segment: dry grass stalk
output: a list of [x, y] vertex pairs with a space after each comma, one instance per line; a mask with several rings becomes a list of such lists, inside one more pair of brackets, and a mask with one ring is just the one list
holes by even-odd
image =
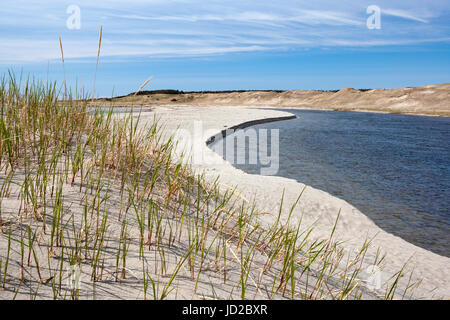
[[146, 85], [152, 78], [153, 77], [149, 77], [139, 88], [134, 94], [135, 97]]

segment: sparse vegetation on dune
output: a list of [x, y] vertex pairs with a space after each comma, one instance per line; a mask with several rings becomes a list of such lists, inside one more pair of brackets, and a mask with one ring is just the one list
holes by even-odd
[[[328, 239], [312, 240], [311, 229], [302, 230], [300, 224], [280, 223], [280, 218], [269, 228], [263, 228], [258, 222], [258, 213], [252, 204], [244, 201], [231, 190], [221, 193], [218, 183], [207, 183], [202, 176], [195, 175], [187, 164], [174, 154], [175, 140], [165, 138], [163, 126], [156, 120], [146, 126], [139, 126], [139, 113], [130, 113], [125, 117], [114, 116], [112, 104], [108, 111], [88, 107], [89, 95], [70, 92], [54, 83], [48, 84], [35, 80], [22, 81], [11, 74], [3, 77], [0, 84], [0, 287], [0, 298], [41, 299], [166, 299], [343, 299], [408, 297], [414, 286], [409, 286], [407, 292], [396, 293], [398, 279], [405, 275], [401, 270], [378, 291], [366, 290], [360, 278], [369, 240], [355, 256], [348, 256], [338, 242], [334, 241], [332, 229]], [[376, 261], [364, 262], [376, 265], [382, 263], [384, 257], [377, 257]]]

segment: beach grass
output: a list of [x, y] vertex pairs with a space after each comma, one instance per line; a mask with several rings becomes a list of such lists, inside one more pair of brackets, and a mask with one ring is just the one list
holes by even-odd
[[156, 117], [151, 123], [141, 123], [139, 111], [120, 116], [113, 114], [114, 104], [105, 109], [92, 107], [91, 95], [85, 93], [73, 92], [67, 86], [19, 77], [11, 72], [0, 79], [0, 230], [0, 297], [10, 299], [104, 299], [108, 298], [139, 299], [386, 299], [411, 296], [413, 284], [401, 295], [397, 295], [397, 283], [406, 273], [402, 270], [378, 290], [369, 290], [364, 286], [362, 274], [364, 266], [383, 263], [382, 256], [371, 262], [364, 258], [370, 241], [364, 244], [356, 255], [346, 254], [340, 242], [333, 240], [334, 228], [327, 239], [313, 239], [312, 228], [301, 229], [301, 224], [290, 224], [291, 215], [281, 224], [281, 207], [274, 225], [264, 229], [258, 221], [255, 206], [245, 201], [232, 190], [222, 191], [219, 181], [209, 182], [201, 175], [195, 174], [188, 163], [174, 153], [176, 141], [165, 135], [163, 126]]

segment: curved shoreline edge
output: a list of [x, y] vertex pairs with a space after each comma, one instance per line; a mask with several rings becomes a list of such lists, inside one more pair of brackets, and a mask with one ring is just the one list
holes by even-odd
[[[249, 127], [261, 124], [282, 121], [294, 119], [298, 117], [295, 115], [291, 115], [293, 116], [288, 116], [269, 118], [260, 119], [248, 121], [237, 125], [231, 126], [231, 127], [221, 131], [221, 132], [217, 134], [212, 136], [206, 140], [206, 145], [208, 146], [220, 140], [219, 139], [224, 139], [227, 135], [233, 134], [232, 133], [237, 130], [241, 130]], [[234, 131], [232, 132], [229, 131]]]
[[[255, 204], [259, 212], [267, 213], [258, 218], [266, 226], [274, 222], [274, 217], [270, 213], [277, 213], [281, 205], [281, 194], [284, 193], [282, 217], [287, 217], [292, 204], [296, 201], [302, 189], [307, 187], [298, 205], [294, 210], [292, 224], [302, 220], [302, 225], [314, 225], [313, 237], [317, 239], [327, 239], [339, 212], [339, 221], [335, 231], [335, 240], [345, 241], [342, 245], [346, 252], [357, 252], [365, 241], [373, 238], [372, 244], [366, 255], [369, 261], [382, 254], [386, 254], [383, 270], [384, 277], [390, 277], [401, 269], [408, 261], [408, 270], [414, 269], [412, 281], [422, 280], [421, 286], [415, 292], [415, 298], [450, 298], [450, 259], [414, 245], [381, 229], [364, 214], [347, 202], [320, 190], [312, 188], [292, 179], [275, 176], [265, 176], [248, 174], [234, 167], [211, 149], [206, 142], [212, 140], [210, 136], [192, 140], [190, 148], [199, 148], [209, 156], [217, 159], [218, 163], [211, 165], [194, 165], [192, 169], [203, 172], [206, 179], [212, 182], [218, 179], [224, 185], [235, 187], [238, 192]], [[166, 120], [174, 133], [179, 127], [189, 129], [193, 121], [202, 121], [205, 129], [216, 129], [215, 139], [224, 137], [222, 132], [234, 128], [238, 129], [265, 122], [270, 122], [274, 119], [287, 120], [294, 117], [289, 112], [260, 108], [235, 107], [231, 113], [229, 107], [170, 107], [164, 106], [149, 112], [148, 121], [152, 121], [155, 112], [162, 120]], [[223, 131], [217, 128], [229, 127]]]

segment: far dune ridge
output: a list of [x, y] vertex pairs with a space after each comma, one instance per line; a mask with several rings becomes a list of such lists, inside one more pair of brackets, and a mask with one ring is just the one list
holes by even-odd
[[[348, 111], [362, 111], [411, 114], [450, 117], [450, 83], [414, 87], [410, 87], [395, 89], [361, 89], [345, 88], [340, 90], [324, 91], [303, 90], [283, 91], [274, 90], [264, 91], [233, 91], [187, 92], [172, 90], [140, 91], [137, 95], [133, 93], [127, 96], [117, 97], [112, 100], [118, 105], [179, 105], [202, 106], [247, 106], [314, 109]], [[98, 99], [102, 101], [111, 99]]]

